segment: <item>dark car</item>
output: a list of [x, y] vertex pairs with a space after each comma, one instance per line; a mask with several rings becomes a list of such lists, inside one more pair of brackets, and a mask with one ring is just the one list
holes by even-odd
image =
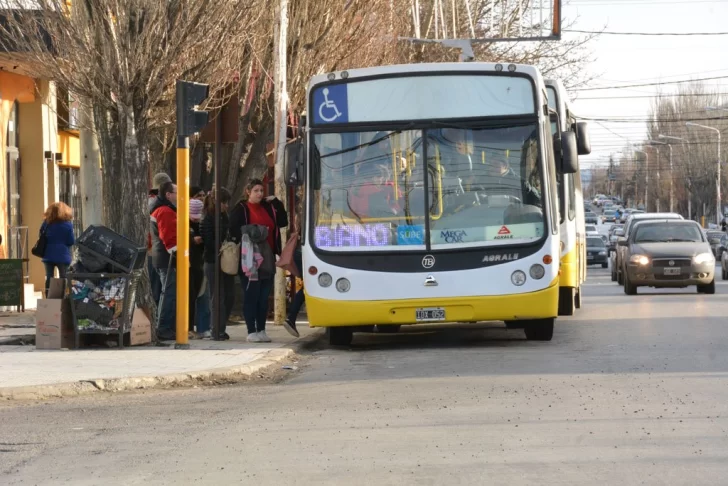
[[715, 294], [715, 259], [708, 242], [700, 226], [695, 221], [675, 220], [664, 220], [649, 220], [637, 222], [631, 230], [628, 239], [618, 241], [619, 246], [625, 248], [624, 259], [624, 292], [628, 295], [635, 295], [639, 286], [682, 288], [696, 284], [698, 293]]
[[586, 212], [585, 215], [585, 224], [598, 224], [598, 216], [593, 212]]
[[719, 248], [721, 240], [725, 233], [719, 230], [707, 230], [706, 233], [707, 238], [712, 250], [715, 257], [720, 258]]
[[602, 238], [598, 237], [587, 237], [587, 265], [592, 265], [601, 264], [602, 268], [608, 268], [608, 253], [607, 248]]

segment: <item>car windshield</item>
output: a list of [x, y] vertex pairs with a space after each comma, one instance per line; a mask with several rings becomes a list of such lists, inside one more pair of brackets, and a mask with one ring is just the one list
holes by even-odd
[[591, 231], [592, 232], [596, 232], [597, 230], [595, 226], [591, 225], [588, 225], [585, 227], [587, 232]]
[[697, 225], [673, 223], [662, 223], [658, 224], [650, 224], [637, 226], [634, 239], [634, 243], [672, 242], [704, 242], [701, 231]]
[[[454, 128], [400, 131], [371, 131], [315, 134], [312, 162], [314, 201], [313, 213], [315, 246], [331, 251], [348, 251], [355, 246], [359, 251], [421, 249], [431, 246], [440, 248], [485, 246], [521, 243], [541, 239], [545, 230], [544, 203], [542, 196], [543, 176], [539, 159], [538, 126], [535, 122], [516, 125], [466, 129]], [[430, 238], [426, 237], [426, 219], [429, 219]]]
[[591, 248], [604, 248], [605, 244], [603, 240], [600, 238], [591, 237], [593, 238], [587, 238], [587, 246]]
[[604, 215], [613, 215], [615, 214], [615, 210], [609, 210], [609, 209], [604, 211]]
[[720, 240], [724, 234], [724, 233], [716, 231], [711, 231], [707, 232], [707, 237], [712, 240]]
[[592, 212], [587, 212], [586, 214], [585, 212], [585, 217], [596, 217], [596, 214]]

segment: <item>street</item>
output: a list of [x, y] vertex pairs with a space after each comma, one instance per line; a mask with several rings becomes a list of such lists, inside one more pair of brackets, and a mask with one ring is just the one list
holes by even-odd
[[352, 349], [327, 349], [321, 340], [304, 352], [298, 369], [279, 381], [223, 387], [99, 395], [33, 404], [4, 404], [0, 410], [2, 428], [0, 467], [4, 484], [212, 484], [583, 484], [587, 482], [669, 484], [718, 484], [728, 474], [728, 418], [727, 285], [719, 281], [716, 295], [699, 295], [692, 289], [662, 291], [640, 290], [640, 296], [628, 297], [609, 278], [608, 270], [591, 268], [585, 291], [585, 306], [575, 317], [558, 319], [553, 342], [526, 342], [521, 331], [508, 331], [493, 324], [392, 335], [356, 334]]

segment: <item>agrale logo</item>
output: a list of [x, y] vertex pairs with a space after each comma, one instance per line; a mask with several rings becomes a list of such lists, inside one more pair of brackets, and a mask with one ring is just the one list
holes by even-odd
[[516, 260], [519, 258], [519, 253], [506, 253], [504, 254], [485, 255], [482, 262], [504, 262]]

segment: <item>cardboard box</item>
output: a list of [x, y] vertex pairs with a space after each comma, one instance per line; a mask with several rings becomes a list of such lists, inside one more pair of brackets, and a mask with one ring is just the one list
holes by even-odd
[[129, 346], [135, 346], [147, 344], [151, 342], [151, 323], [142, 310], [136, 308], [134, 312], [129, 338]]
[[69, 301], [65, 299], [39, 299], [36, 314], [36, 349], [51, 349], [74, 348], [75, 342], [73, 327], [73, 321]]

